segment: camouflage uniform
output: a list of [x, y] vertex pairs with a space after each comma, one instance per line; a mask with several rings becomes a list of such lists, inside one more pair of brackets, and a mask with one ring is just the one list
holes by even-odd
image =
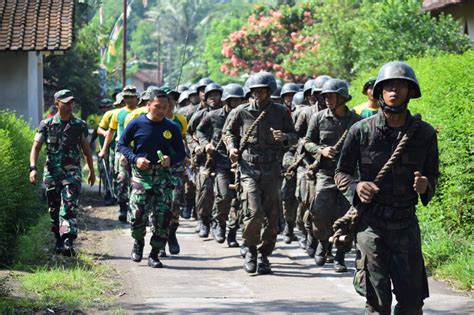
[[52, 231], [58, 239], [60, 238], [64, 239], [69, 238], [74, 240], [77, 236], [77, 221], [76, 216], [81, 186], [82, 175], [80, 162], [82, 153], [82, 144], [87, 141], [88, 131], [86, 123], [84, 121], [72, 116], [69, 121], [61, 121], [59, 113], [54, 116], [41, 122], [36, 133], [34, 140], [40, 143], [46, 143], [47, 159], [44, 170], [44, 182], [46, 189], [46, 193], [52, 225]]
[[[331, 159], [321, 156], [320, 166], [316, 174], [316, 179], [315, 198], [311, 201], [310, 210], [312, 222], [312, 231], [313, 235], [319, 242], [318, 248], [316, 252], [316, 256], [321, 256], [325, 259], [328, 250], [329, 238], [333, 233], [332, 226], [335, 220], [344, 215], [349, 208], [349, 204], [337, 188], [334, 182], [334, 174], [338, 155], [333, 159]], [[325, 109], [312, 116], [305, 140], [305, 148], [308, 153], [315, 155], [323, 149], [335, 145], [346, 130], [356, 122], [360, 120], [360, 116], [351, 111], [346, 106], [346, 112], [344, 116], [340, 118], [334, 115], [331, 110]], [[344, 256], [344, 252], [341, 248], [336, 255], [336, 260], [343, 264]]]
[[[357, 243], [362, 252], [362, 261], [358, 260], [357, 265], [362, 268], [362, 274], [358, 273], [355, 283], [359, 292], [365, 293], [367, 299], [366, 312], [372, 314], [390, 314], [392, 298], [391, 281], [398, 304], [395, 308], [396, 314], [422, 314], [423, 299], [429, 296], [427, 280], [422, 255], [420, 233], [415, 208], [419, 197], [425, 206], [433, 197], [439, 172], [439, 164], [436, 133], [429, 124], [422, 122], [408, 144], [400, 159], [378, 185], [380, 191], [376, 194], [361, 218], [357, 227]], [[389, 158], [406, 130], [414, 118], [408, 113], [407, 123], [402, 128], [392, 128], [387, 126], [384, 113], [380, 112], [375, 115], [361, 121], [352, 127], [342, 149], [336, 172], [335, 180], [338, 187], [353, 205], [358, 205], [360, 201], [355, 190], [358, 181], [372, 181]], [[429, 179], [427, 192], [419, 196], [413, 189], [414, 171], [419, 171]], [[360, 179], [353, 175], [359, 170]]]
[[132, 172], [130, 202], [132, 231], [132, 238], [139, 240], [144, 239], [149, 216], [151, 220], [151, 229], [152, 235], [150, 243], [153, 249], [164, 249], [168, 238], [169, 229], [172, 219], [172, 206], [173, 190], [178, 181], [176, 177], [172, 175], [171, 169], [158, 166], [153, 166], [146, 170], [141, 170], [133, 165]]
[[[266, 116], [258, 125], [250, 136], [246, 149], [242, 152], [239, 164], [242, 190], [241, 197], [244, 227], [242, 236], [246, 245], [250, 248], [259, 245], [258, 251], [264, 256], [269, 256], [274, 249], [278, 232], [277, 226], [281, 202], [280, 198], [281, 180], [281, 168], [284, 150], [295, 143], [297, 139], [296, 134], [291, 117], [285, 106], [269, 102]], [[234, 110], [235, 114], [228, 122], [226, 132], [229, 138], [227, 145], [228, 149], [239, 148], [240, 142], [248, 129], [262, 111], [255, 103], [242, 104]], [[285, 144], [274, 140], [270, 128], [284, 132], [288, 138]]]

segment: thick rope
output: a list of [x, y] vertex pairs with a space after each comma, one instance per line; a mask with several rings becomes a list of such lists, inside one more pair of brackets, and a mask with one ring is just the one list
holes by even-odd
[[[349, 234], [355, 231], [356, 225], [360, 217], [367, 207], [367, 204], [361, 204], [358, 208], [351, 206], [348, 212], [342, 217], [336, 220], [333, 226], [335, 233], [330, 239], [331, 242], [337, 245], [338, 242], [343, 242], [353, 241]], [[409, 141], [416, 131], [421, 122], [421, 116], [418, 114], [413, 116], [413, 121], [411, 125], [403, 136], [399, 143], [387, 162], [384, 165], [377, 175], [373, 182], [376, 184], [380, 183], [382, 180], [388, 173], [394, 164], [399, 160]]]

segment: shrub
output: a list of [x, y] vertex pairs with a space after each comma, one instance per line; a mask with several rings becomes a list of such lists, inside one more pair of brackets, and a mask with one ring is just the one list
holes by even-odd
[[[438, 141], [440, 156], [440, 169], [441, 173], [435, 197], [427, 207], [419, 207], [418, 214], [423, 232], [424, 252], [427, 259], [427, 265], [435, 269], [439, 267], [445, 276], [451, 269], [442, 266], [451, 262], [461, 265], [456, 260], [456, 256], [463, 252], [464, 257], [470, 257], [469, 264], [473, 268], [473, 249], [471, 245], [474, 228], [474, 193], [474, 130], [472, 101], [474, 97], [474, 76], [471, 68], [474, 63], [474, 50], [470, 50], [462, 55], [448, 54], [436, 57], [412, 58], [407, 61], [414, 69], [421, 88], [422, 98], [410, 101], [409, 108], [412, 113], [420, 113], [424, 119], [439, 130]], [[378, 68], [365, 73], [359, 74], [352, 84], [351, 91], [354, 98], [352, 104], [358, 104], [366, 101], [366, 97], [361, 94], [362, 87], [366, 79], [370, 76], [377, 75]]]
[[[14, 113], [6, 111], [0, 111], [0, 195], [2, 199], [0, 206], [0, 262], [7, 262], [12, 256], [11, 251], [15, 244], [15, 239], [18, 234], [25, 231], [26, 228], [35, 223], [44, 207], [41, 203], [38, 192], [38, 186], [30, 185], [28, 177], [29, 154], [34, 133], [26, 122], [22, 119], [17, 118]], [[39, 160], [37, 165], [42, 165], [43, 158]]]

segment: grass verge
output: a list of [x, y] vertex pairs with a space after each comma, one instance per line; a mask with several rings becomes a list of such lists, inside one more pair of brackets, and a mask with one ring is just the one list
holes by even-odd
[[53, 254], [53, 240], [48, 231], [50, 215], [46, 214], [41, 217], [40, 221], [18, 240], [18, 250], [15, 256], [15, 262], [7, 277], [0, 277], [0, 314], [47, 312], [71, 313], [76, 311], [112, 309], [116, 295], [113, 277], [114, 271], [108, 266], [103, 264], [95, 258], [86, 254], [79, 252], [76, 257], [65, 257]]

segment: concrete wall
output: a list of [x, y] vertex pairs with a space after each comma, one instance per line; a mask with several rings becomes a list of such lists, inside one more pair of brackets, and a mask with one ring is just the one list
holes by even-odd
[[42, 55], [35, 52], [9, 52], [1, 51], [0, 56], [0, 109], [7, 109], [14, 110], [18, 116], [23, 116], [23, 118], [29, 122], [32, 127], [36, 127], [42, 118], [43, 98]]

